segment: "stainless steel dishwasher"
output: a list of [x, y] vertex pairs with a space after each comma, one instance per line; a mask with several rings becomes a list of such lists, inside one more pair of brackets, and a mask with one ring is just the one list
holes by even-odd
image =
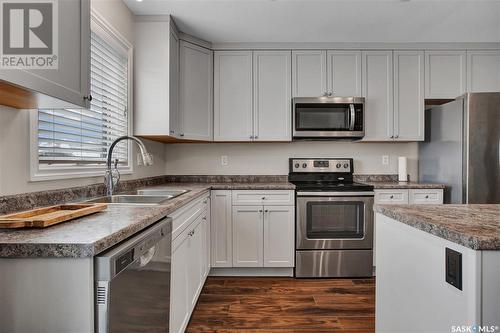
[[96, 332], [101, 333], [118, 332], [122, 333], [143, 332], [169, 332], [170, 283], [171, 265], [171, 218], [165, 218], [147, 229], [101, 254], [95, 258], [95, 286]]

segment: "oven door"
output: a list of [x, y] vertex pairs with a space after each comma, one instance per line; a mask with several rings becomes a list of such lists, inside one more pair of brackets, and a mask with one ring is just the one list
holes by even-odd
[[342, 249], [373, 249], [373, 192], [297, 192], [296, 217], [297, 221], [296, 246], [297, 250], [310, 250], [321, 249], [325, 250]]

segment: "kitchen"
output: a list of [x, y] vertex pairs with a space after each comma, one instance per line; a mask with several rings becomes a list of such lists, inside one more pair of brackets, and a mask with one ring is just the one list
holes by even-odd
[[[30, 33], [52, 48], [57, 68], [0, 68], [0, 215], [0, 250], [0, 332], [306, 332], [310, 331], [447, 332], [473, 326], [497, 331], [500, 324], [498, 274], [500, 241], [499, 100], [500, 84], [500, 3], [491, 1], [203, 1], [70, 0], [50, 2], [54, 19], [52, 44], [37, 29]], [[36, 226], [36, 209], [61, 204], [70, 221], [42, 228]], [[4, 16], [19, 23], [19, 9], [11, 2], [1, 1]], [[393, 28], [411, 14], [407, 27]], [[38, 212], [40, 218], [50, 219], [51, 213]], [[346, 14], [332, 21], [333, 12]]]

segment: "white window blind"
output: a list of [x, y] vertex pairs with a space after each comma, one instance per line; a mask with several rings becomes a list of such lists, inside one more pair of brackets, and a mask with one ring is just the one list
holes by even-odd
[[[89, 109], [40, 109], [38, 113], [38, 157], [40, 165], [71, 164], [101, 164], [105, 163], [107, 148], [118, 136], [128, 135], [128, 71], [129, 67], [128, 50], [120, 49], [92, 31], [91, 38], [91, 82], [90, 87], [92, 98]], [[125, 141], [117, 145], [113, 154], [113, 159], [118, 158], [121, 163], [128, 163], [128, 149], [127, 142]]]

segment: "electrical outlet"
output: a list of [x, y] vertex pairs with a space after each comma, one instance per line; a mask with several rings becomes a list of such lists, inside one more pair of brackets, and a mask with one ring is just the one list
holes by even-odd
[[224, 155], [222, 155], [221, 158], [221, 165], [223, 166], [227, 166], [228, 164], [228, 156]]
[[389, 156], [387, 155], [383, 155], [382, 158], [382, 164], [385, 165], [389, 165]]

